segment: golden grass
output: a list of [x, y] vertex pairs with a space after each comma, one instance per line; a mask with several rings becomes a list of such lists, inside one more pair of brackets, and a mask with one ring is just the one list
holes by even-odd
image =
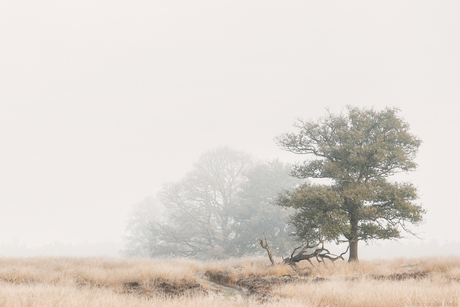
[[[210, 262], [202, 262], [187, 260], [175, 260], [165, 261], [145, 259], [65, 258], [0, 258], [0, 306], [223, 306], [431, 306], [460, 306], [460, 257], [427, 257], [423, 258], [362, 261], [358, 263], [326, 262], [327, 267], [316, 262], [314, 268], [303, 262], [296, 273], [287, 265], [270, 266], [266, 258], [249, 258]], [[226, 285], [222, 287], [214, 282]]]

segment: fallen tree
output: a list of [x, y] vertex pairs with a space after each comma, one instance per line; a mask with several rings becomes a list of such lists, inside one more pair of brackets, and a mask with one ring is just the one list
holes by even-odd
[[[306, 260], [313, 266], [311, 259], [316, 259], [319, 263], [323, 263], [326, 267], [325, 258], [331, 261], [333, 265], [336, 260], [340, 259], [344, 260], [343, 256], [349, 251], [350, 246], [349, 244], [347, 248], [342, 254], [338, 255], [331, 254], [329, 250], [324, 247], [324, 241], [320, 241], [318, 244], [314, 245], [306, 244], [307, 245], [302, 245], [294, 249], [290, 256], [290, 257], [283, 259], [282, 263], [289, 265], [295, 270], [297, 270], [297, 264], [301, 261]], [[259, 239], [261, 247], [266, 250], [271, 263], [275, 265], [267, 240], [264, 233], [264, 239], [266, 240]], [[310, 251], [313, 250], [313, 252]]]
[[[283, 259], [283, 263], [288, 264], [296, 270], [297, 268], [297, 263], [301, 261], [306, 260], [313, 266], [311, 259], [316, 259], [319, 263], [323, 263], [326, 267], [325, 260], [326, 259], [330, 260], [333, 264], [336, 260], [340, 259], [344, 260], [343, 256], [349, 251], [349, 245], [346, 250], [346, 251], [337, 256], [338, 255], [331, 254], [329, 250], [324, 247], [324, 243], [320, 243], [312, 246], [308, 244], [304, 246], [301, 246], [295, 249], [294, 250], [289, 258]], [[313, 249], [315, 250], [309, 253], [306, 251]], [[295, 252], [300, 249], [300, 250], [296, 255]]]

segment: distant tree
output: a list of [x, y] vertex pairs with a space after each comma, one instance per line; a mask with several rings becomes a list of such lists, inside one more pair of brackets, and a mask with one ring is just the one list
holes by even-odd
[[246, 179], [245, 183], [241, 186], [240, 199], [235, 208], [235, 219], [237, 223], [234, 230], [239, 234], [235, 237], [234, 243], [239, 251], [238, 256], [245, 254], [258, 254], [261, 252], [258, 239], [264, 234], [269, 241], [274, 255], [279, 256], [287, 254], [289, 250], [293, 247], [295, 240], [293, 236], [295, 229], [289, 224], [288, 219], [292, 211], [280, 208], [276, 203], [278, 195], [283, 189], [293, 188], [305, 181], [290, 176], [290, 167], [286, 164], [274, 159], [274, 161], [256, 163], [245, 175]]
[[[165, 185], [158, 195], [156, 201], [150, 200], [150, 207], [144, 203], [135, 210], [128, 225], [125, 254], [158, 257], [189, 257], [205, 259], [233, 257], [260, 253], [258, 239], [264, 232], [273, 243], [273, 248], [276, 254], [282, 254], [292, 247], [293, 239], [288, 235], [294, 231], [287, 223], [288, 211], [275, 204], [277, 195], [282, 189], [291, 187], [300, 181], [289, 175], [289, 168], [280, 162], [274, 161], [267, 163], [258, 162], [246, 154], [226, 148], [220, 149], [203, 154], [193, 168], [181, 181]], [[164, 213], [160, 215], [153, 212], [163, 207]]]
[[417, 166], [414, 159], [421, 142], [418, 138], [409, 132], [409, 125], [398, 116], [398, 109], [388, 108], [380, 112], [373, 109], [364, 109], [348, 106], [346, 114], [335, 115], [330, 113], [325, 117], [315, 121], [298, 121], [295, 126], [298, 130], [297, 133], [282, 134], [277, 140], [282, 149], [298, 154], [306, 154], [313, 158], [293, 167], [292, 175], [298, 178], [330, 178], [331, 184], [312, 184], [306, 183], [296, 188], [281, 194], [278, 200], [280, 206], [293, 208], [297, 211], [291, 216], [291, 222], [296, 229], [297, 238], [307, 243], [331, 241], [339, 242], [344, 241], [348, 242], [350, 250], [349, 261], [358, 260], [358, 240], [367, 241], [381, 239], [395, 239], [401, 237], [401, 229], [410, 232], [405, 223], [419, 224], [425, 211], [421, 207], [413, 202], [417, 199], [417, 190], [412, 184], [391, 182], [389, 178], [395, 173], [413, 171]]
[[122, 254], [129, 257], [137, 256], [144, 257], [149, 257], [151, 252], [159, 247], [158, 237], [153, 235], [155, 232], [155, 225], [164, 223], [165, 207], [159, 202], [157, 198], [152, 197], [148, 197], [143, 200], [134, 206], [130, 214], [126, 229], [126, 234], [124, 237], [125, 245]]

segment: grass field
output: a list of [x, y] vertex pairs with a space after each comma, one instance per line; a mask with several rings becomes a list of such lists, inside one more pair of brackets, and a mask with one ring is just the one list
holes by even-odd
[[0, 306], [220, 306], [420, 306], [460, 306], [460, 257], [428, 257], [426, 258], [361, 261], [357, 263], [336, 262], [323, 264], [315, 263], [313, 268], [307, 261], [295, 272], [287, 265], [270, 266], [267, 258], [250, 258], [213, 262], [202, 262], [186, 260], [176, 260], [164, 261], [144, 259], [68, 258], [0, 258]]

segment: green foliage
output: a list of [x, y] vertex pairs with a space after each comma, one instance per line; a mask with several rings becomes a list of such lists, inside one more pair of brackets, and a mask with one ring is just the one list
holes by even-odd
[[[299, 178], [329, 178], [332, 183], [328, 185], [305, 185], [279, 195], [278, 205], [296, 208], [296, 213], [292, 215], [291, 220], [297, 231], [297, 238], [308, 242], [322, 240], [339, 242], [344, 237], [351, 243], [361, 240], [367, 241], [375, 239], [392, 239], [401, 237], [401, 229], [407, 230], [406, 223], [417, 224], [422, 221], [423, 209], [413, 202], [418, 198], [416, 188], [409, 183], [391, 183], [388, 178], [396, 173], [413, 171], [417, 166], [414, 159], [421, 142], [418, 138], [409, 132], [409, 125], [397, 116], [398, 110], [389, 108], [379, 112], [372, 109], [363, 109], [347, 106], [347, 114], [334, 115], [330, 113], [317, 121], [300, 121], [296, 123], [298, 133], [284, 134], [278, 138], [279, 145], [284, 149], [297, 154], [307, 154], [314, 158], [293, 166], [292, 175]], [[355, 250], [357, 259], [357, 244]]]
[[331, 241], [340, 236], [343, 231], [347, 227], [346, 223], [347, 217], [346, 213], [340, 205], [342, 198], [333, 188], [327, 186], [313, 185], [306, 183], [296, 189], [292, 192], [286, 191], [280, 194], [278, 201], [279, 205], [296, 209], [294, 213], [290, 218], [290, 222], [296, 229], [295, 235], [298, 240], [307, 243], [317, 243], [320, 238], [327, 241]]

